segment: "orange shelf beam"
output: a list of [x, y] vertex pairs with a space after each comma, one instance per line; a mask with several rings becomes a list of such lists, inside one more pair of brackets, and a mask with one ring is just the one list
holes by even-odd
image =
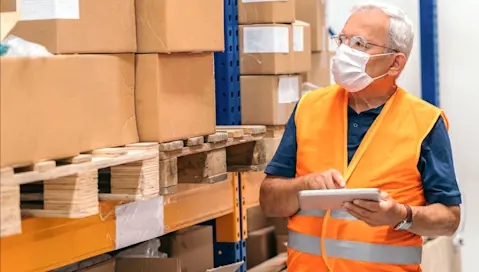
[[[115, 217], [115, 208], [122, 203], [109, 201], [100, 201], [100, 214], [81, 219], [37, 218], [27, 218], [22, 221], [22, 234], [0, 239], [0, 272], [46, 271], [60, 267], [91, 257], [117, 249], [116, 243], [117, 239], [117, 223]], [[171, 232], [232, 213], [234, 209], [234, 201], [232, 197], [234, 193], [235, 176], [230, 180], [212, 184], [179, 184], [176, 193], [158, 198], [163, 200], [164, 206], [164, 233]], [[138, 240], [133, 242], [142, 242], [143, 237], [138, 236]], [[143, 231], [135, 228], [134, 233]], [[143, 228], [151, 227], [147, 224]], [[131, 220], [135, 220], [134, 215]]]

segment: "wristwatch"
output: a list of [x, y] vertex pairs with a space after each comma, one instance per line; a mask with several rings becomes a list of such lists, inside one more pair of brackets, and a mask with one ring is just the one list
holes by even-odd
[[400, 222], [395, 226], [395, 230], [408, 230], [412, 225], [412, 210], [410, 206], [406, 205], [403, 206], [406, 208], [407, 214], [405, 219]]

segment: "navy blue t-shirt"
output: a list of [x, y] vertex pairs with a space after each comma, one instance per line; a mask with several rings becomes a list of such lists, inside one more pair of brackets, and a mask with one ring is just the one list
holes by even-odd
[[[452, 155], [451, 145], [447, 129], [443, 118], [441, 116], [422, 144], [420, 158], [418, 164], [418, 169], [422, 177], [425, 199], [430, 204], [439, 203], [448, 206], [453, 206], [461, 204], [461, 195], [458, 186], [455, 173]], [[295, 108], [286, 126], [284, 134], [280, 144], [273, 158], [265, 170], [265, 174], [290, 178], [294, 178], [296, 174], [296, 155], [297, 151], [296, 132], [296, 127], [294, 119], [296, 108]], [[352, 108], [348, 107], [348, 138], [347, 142], [348, 156], [348, 164], [354, 155], [367, 131], [381, 111], [383, 106], [357, 114]]]

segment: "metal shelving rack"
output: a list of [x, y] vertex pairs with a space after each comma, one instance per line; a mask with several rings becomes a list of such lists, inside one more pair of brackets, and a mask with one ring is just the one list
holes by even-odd
[[424, 100], [434, 105], [439, 106], [439, 83], [438, 42], [437, 19], [437, 0], [419, 0], [420, 16], [420, 31], [421, 53], [421, 75], [422, 97]]

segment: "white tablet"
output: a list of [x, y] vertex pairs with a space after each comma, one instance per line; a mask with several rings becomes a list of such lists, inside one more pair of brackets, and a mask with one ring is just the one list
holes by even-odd
[[341, 209], [344, 202], [350, 202], [357, 199], [376, 201], [380, 201], [380, 190], [375, 188], [366, 188], [364, 189], [345, 189], [323, 190], [303, 190], [298, 193], [299, 205], [301, 210], [314, 210], [337, 209]]

